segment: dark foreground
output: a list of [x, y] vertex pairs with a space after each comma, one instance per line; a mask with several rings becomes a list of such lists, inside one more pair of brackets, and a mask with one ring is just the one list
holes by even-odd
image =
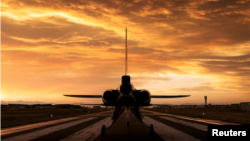
[[[161, 140], [184, 141], [207, 141], [207, 124], [222, 125], [232, 125], [235, 123], [229, 123], [221, 121], [215, 120], [209, 120], [202, 118], [197, 118], [167, 114], [166, 112], [159, 112], [144, 110], [142, 110], [143, 122], [140, 122], [130, 111], [130, 123], [127, 127], [125, 112], [123, 112], [119, 118], [112, 124], [111, 116], [113, 111], [112, 111], [107, 111], [87, 114], [73, 117], [43, 122], [1, 129], [1, 137], [2, 141], [15, 141], [17, 140], [24, 141], [28, 140], [37, 141], [51, 140], [56, 141], [86, 141], [84, 140], [93, 141], [128, 141], [136, 141], [140, 140], [145, 141], [150, 140], [163, 141]], [[106, 128], [104, 137], [101, 134], [101, 129], [104, 124]], [[149, 127], [152, 124], [154, 127], [154, 134], [151, 134]]]
[[[195, 121], [195, 119], [191, 119], [187, 120], [181, 118], [170, 116], [165, 113], [154, 112], [142, 110], [143, 118], [143, 122], [140, 122], [130, 111], [130, 123], [128, 127], [126, 123], [125, 112], [123, 112], [116, 122], [112, 123], [111, 116], [113, 111], [107, 111], [90, 114], [82, 115], [68, 118], [32, 124], [13, 127], [9, 128], [5, 128], [1, 130], [1, 139], [4, 141], [26, 140], [39, 141], [49, 140], [58, 141], [56, 140], [65, 141], [82, 141], [86, 140], [91, 141], [118, 141], [136, 141], [141, 140], [145, 141], [150, 140], [163, 141], [161, 140], [186, 141], [200, 141], [207, 140], [207, 126], [205, 122], [199, 121]], [[101, 134], [102, 125], [105, 125], [106, 129], [105, 135], [103, 137]], [[151, 134], [149, 127], [152, 124], [154, 127], [154, 134]]]

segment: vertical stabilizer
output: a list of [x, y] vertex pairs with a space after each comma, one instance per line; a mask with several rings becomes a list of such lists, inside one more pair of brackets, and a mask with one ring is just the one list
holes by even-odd
[[125, 43], [126, 51], [125, 54], [126, 52], [125, 65], [125, 75], [127, 75], [127, 27], [126, 29], [126, 36]]
[[126, 47], [125, 52], [125, 74], [126, 75], [122, 76], [122, 83], [130, 83], [130, 76], [127, 75], [127, 27], [126, 29], [125, 32], [126, 30], [125, 37], [125, 49]]

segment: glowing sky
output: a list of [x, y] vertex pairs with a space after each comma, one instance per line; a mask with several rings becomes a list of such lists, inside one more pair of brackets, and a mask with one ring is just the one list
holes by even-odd
[[1, 101], [14, 101], [18, 100], [63, 103], [81, 102], [88, 103], [101, 103], [101, 99], [88, 99], [64, 97], [61, 94], [101, 94], [108, 89], [116, 89], [121, 82], [121, 77], [125, 72], [125, 28], [128, 27], [128, 73], [131, 77], [131, 81], [136, 89], [148, 89], [152, 95], [156, 94], [175, 95], [183, 94], [192, 96], [187, 98], [151, 100], [152, 104], [163, 103], [177, 104], [188, 103], [203, 103], [205, 94], [208, 96], [208, 103], [219, 102], [237, 103], [250, 100], [250, 0], [167, 0], [73, 0], [1, 0]]

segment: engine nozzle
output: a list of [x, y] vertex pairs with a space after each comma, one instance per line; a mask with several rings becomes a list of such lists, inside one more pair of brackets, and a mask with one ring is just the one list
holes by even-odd
[[103, 95], [103, 99], [108, 102], [112, 101], [114, 97], [114, 95], [112, 91], [113, 90], [109, 90], [105, 91]]
[[132, 87], [130, 83], [122, 83], [121, 87], [120, 85], [120, 90], [122, 94], [127, 95], [130, 93], [131, 93], [132, 89]]
[[145, 90], [141, 90], [139, 94], [139, 100], [140, 98], [139, 102], [140, 101], [143, 103], [150, 103], [151, 95], [149, 91]]

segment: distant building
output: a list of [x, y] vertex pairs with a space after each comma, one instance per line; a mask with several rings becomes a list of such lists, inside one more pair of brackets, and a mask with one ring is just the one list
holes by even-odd
[[250, 111], [250, 102], [241, 102], [240, 105], [241, 109], [244, 111]]
[[198, 105], [186, 105], [186, 108], [194, 108]]
[[32, 104], [34, 105], [29, 105], [30, 108], [43, 109], [47, 109], [52, 107], [52, 105], [50, 104]]
[[71, 104], [59, 104], [55, 105], [56, 107], [57, 108], [71, 108]]
[[28, 105], [26, 104], [8, 104], [8, 107], [11, 108], [28, 108]]
[[231, 104], [231, 108], [240, 108], [240, 104]]
[[71, 105], [72, 108], [83, 108], [79, 105]]
[[194, 108], [205, 108], [205, 105], [198, 105]]
[[93, 106], [93, 108], [101, 108], [101, 106]]
[[180, 108], [180, 105], [172, 105], [174, 106], [170, 106], [170, 108]]
[[221, 105], [220, 109], [221, 108], [230, 108], [231, 105]]
[[211, 108], [221, 108], [222, 105], [213, 105], [209, 104], [208, 107]]
[[162, 108], [169, 108], [171, 106], [167, 105], [160, 105], [157, 107]]
[[79, 105], [75, 105], [67, 104], [58, 104], [51, 107], [62, 108], [83, 108]]
[[1, 104], [1, 110], [7, 110], [8, 109], [8, 105]]
[[188, 106], [186, 105], [180, 105], [179, 109], [180, 108], [186, 108]]

